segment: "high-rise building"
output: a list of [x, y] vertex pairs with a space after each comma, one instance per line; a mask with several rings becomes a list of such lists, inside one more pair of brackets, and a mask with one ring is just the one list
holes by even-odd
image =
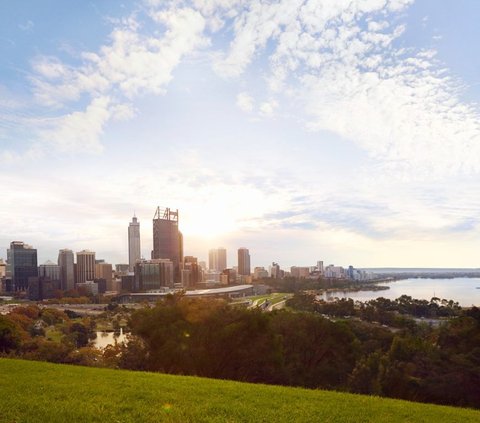
[[[113, 291], [112, 283], [113, 279], [112, 278], [113, 268], [112, 270], [112, 265], [108, 263], [103, 262], [101, 263], [96, 263], [95, 266], [95, 280], [101, 279], [105, 280], [106, 287], [105, 289], [109, 291]], [[105, 292], [105, 290], [99, 289], [100, 294], [101, 293]]]
[[75, 274], [74, 255], [72, 250], [68, 249], [63, 249], [59, 251], [58, 258], [58, 264], [60, 268], [60, 288], [65, 291], [72, 290], [75, 288]]
[[115, 270], [117, 274], [122, 275], [126, 275], [129, 271], [129, 265], [127, 264], [115, 264]]
[[179, 229], [179, 215], [178, 210], [172, 211], [168, 208], [163, 209], [158, 206], [153, 219], [153, 244], [152, 259], [168, 259], [172, 261], [174, 270], [174, 282], [181, 282], [180, 268], [183, 260], [183, 237]]
[[280, 267], [278, 263], [273, 262], [271, 266], [270, 267], [270, 277], [274, 278], [275, 279], [280, 279], [282, 276]]
[[228, 268], [223, 270], [220, 278], [220, 282], [225, 285], [234, 285], [237, 281], [237, 272], [233, 269]]
[[83, 283], [89, 281], [93, 281], [95, 278], [95, 252], [87, 250], [83, 250], [76, 253], [77, 258], [76, 269], [76, 283]]
[[49, 260], [43, 264], [40, 265], [38, 269], [38, 276], [41, 278], [47, 278], [53, 281], [60, 281], [60, 268], [61, 267], [56, 264]]
[[37, 276], [35, 277], [29, 277], [29, 280], [27, 294], [29, 299], [35, 301], [42, 300], [50, 298], [54, 298], [56, 292], [59, 288], [59, 280], [53, 280], [48, 277]]
[[6, 263], [2, 260], [4, 259], [0, 259], [0, 279], [6, 276]]
[[128, 232], [128, 240], [129, 262], [129, 271], [133, 272], [136, 261], [141, 259], [140, 229], [140, 224], [138, 221], [136, 216], [134, 215], [131, 222], [129, 223]]
[[28, 288], [28, 278], [38, 276], [37, 259], [37, 250], [22, 242], [14, 241], [10, 245], [10, 249], [7, 250], [7, 261], [8, 263], [7, 270], [10, 274], [12, 282], [12, 290], [17, 291], [26, 291]]
[[254, 270], [253, 275], [253, 279], [258, 280], [258, 279], [267, 278], [269, 277], [269, 274], [267, 270], [263, 267], [255, 267]]
[[182, 283], [185, 288], [194, 286], [198, 284], [201, 280], [201, 269], [198, 264], [198, 258], [191, 256], [184, 256], [184, 269], [183, 274]]
[[220, 272], [227, 268], [226, 249], [222, 247], [217, 248], [209, 250], [209, 269], [212, 270]]
[[217, 265], [217, 249], [210, 249], [208, 255], [208, 270], [214, 270], [216, 271], [218, 266]]
[[238, 274], [241, 275], [250, 275], [250, 257], [249, 250], [243, 247], [238, 249]]
[[144, 291], [161, 289], [166, 287], [173, 288], [174, 284], [174, 271], [173, 262], [168, 259], [153, 259], [151, 260], [142, 260], [137, 262], [135, 266], [135, 290]]
[[292, 277], [301, 279], [308, 278], [310, 274], [310, 268], [308, 267], [303, 267], [293, 266], [290, 268], [290, 272]]

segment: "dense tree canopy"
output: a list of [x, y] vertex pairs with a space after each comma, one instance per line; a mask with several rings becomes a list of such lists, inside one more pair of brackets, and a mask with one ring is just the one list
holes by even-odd
[[[267, 312], [234, 307], [225, 301], [216, 299], [191, 299], [179, 295], [167, 297], [163, 302], [131, 312], [116, 308], [108, 311], [112, 325], [116, 327], [129, 316], [130, 341], [125, 345], [112, 345], [102, 352], [91, 347], [89, 343], [95, 335], [95, 320], [67, 312], [32, 306], [18, 307], [8, 314], [0, 317], [0, 354], [54, 362], [125, 368], [256, 382], [341, 390], [444, 404], [480, 407], [480, 310], [475, 307], [463, 311], [453, 302], [433, 298], [429, 303], [404, 296], [394, 301], [381, 298], [365, 303], [356, 303], [347, 299], [325, 303], [308, 294], [298, 293], [289, 303], [290, 310]], [[435, 326], [419, 317], [437, 317]], [[57, 332], [59, 339], [49, 338], [52, 328]]]

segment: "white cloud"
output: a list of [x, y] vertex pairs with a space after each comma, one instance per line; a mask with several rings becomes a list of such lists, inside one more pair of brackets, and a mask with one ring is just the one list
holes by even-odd
[[[301, 106], [307, 117], [307, 127], [316, 131], [330, 131], [350, 140], [363, 148], [386, 169], [390, 169], [404, 177], [427, 177], [480, 171], [480, 163], [476, 158], [480, 156], [480, 115], [477, 106], [460, 101], [460, 87], [435, 60], [435, 51], [410, 51], [396, 48], [394, 42], [407, 29], [402, 25], [391, 26], [388, 22], [391, 15], [404, 11], [412, 1], [359, 1], [282, 0], [274, 2], [252, 2], [234, 18], [234, 35], [227, 52], [215, 64], [216, 71], [227, 77], [239, 77], [258, 55], [268, 54], [269, 68], [267, 87], [276, 93], [288, 93], [289, 101], [294, 100], [295, 107]], [[263, 115], [273, 114], [273, 106], [265, 102], [261, 107]], [[367, 28], [362, 23], [363, 19], [368, 19]], [[301, 121], [305, 117], [297, 112]]]
[[128, 97], [132, 97], [143, 91], [161, 94], [171, 78], [171, 72], [183, 56], [204, 43], [201, 33], [204, 25], [201, 15], [189, 8], [154, 14], [154, 19], [168, 28], [163, 36], [157, 37], [145, 36], [138, 32], [137, 27], [130, 25], [115, 29], [110, 36], [111, 43], [101, 47], [99, 53], [83, 52], [84, 65], [79, 68], [70, 69], [57, 61], [40, 58], [35, 68], [39, 75], [48, 79], [62, 78], [61, 83], [50, 83], [44, 79], [35, 80], [37, 97], [47, 102], [74, 100], [83, 92], [91, 94], [103, 93], [116, 89]]
[[[344, 250], [344, 257], [351, 254], [350, 248], [374, 265], [385, 249], [384, 261], [401, 254], [413, 239], [432, 251], [450, 235], [462, 240], [478, 233], [478, 183], [468, 176], [480, 172], [478, 108], [461, 100], [462, 86], [436, 61], [435, 50], [415, 50], [399, 40], [409, 28], [402, 24], [404, 12], [412, 1], [298, 0], [256, 1], [212, 0], [150, 1], [146, 9], [116, 21], [108, 42], [93, 51], [77, 54], [75, 64], [50, 56], [38, 56], [32, 61], [34, 94], [44, 111], [33, 110], [22, 116], [23, 106], [0, 95], [0, 130], [16, 126], [39, 129], [40, 137], [20, 154], [15, 149], [0, 152], [1, 163], [30, 158], [36, 161], [50, 151], [101, 153], [103, 135], [115, 120], [133, 119], [138, 113], [136, 99], [145, 94], [164, 94], [182, 61], [186, 66], [179, 73], [188, 87], [188, 76], [204, 71], [185, 58], [212, 60], [216, 73], [233, 80], [212, 82], [204, 73], [197, 80], [205, 81], [204, 94], [215, 96], [213, 111], [219, 110], [234, 91], [239, 110], [269, 118], [279, 113], [292, 119], [276, 119], [274, 127], [265, 119], [253, 127], [237, 129], [234, 115], [219, 123], [207, 115], [186, 134], [178, 129], [187, 122], [180, 120], [156, 138], [155, 125], [147, 127], [155, 134], [138, 149], [138, 160], [132, 165], [124, 145], [112, 154], [124, 160], [121, 167], [104, 159], [109, 171], [85, 176], [81, 162], [74, 163], [75, 155], [67, 155], [62, 179], [91, 186], [102, 177], [102, 186], [78, 194], [69, 185], [51, 201], [50, 193], [58, 178], [51, 169], [51, 187], [43, 187], [40, 180], [33, 185], [26, 165], [23, 194], [19, 188], [4, 195], [11, 221], [17, 220], [15, 230], [42, 243], [48, 231], [38, 234], [33, 217], [26, 233], [21, 231], [25, 216], [41, 203], [45, 216], [50, 206], [77, 212], [81, 225], [65, 222], [60, 237], [83, 249], [87, 241], [103, 247], [118, 239], [117, 258], [126, 252], [123, 246], [124, 215], [136, 204], [150, 217], [153, 198], [164, 199], [182, 210], [187, 235], [200, 231], [212, 233], [244, 230], [243, 240], [256, 231], [268, 234], [268, 257], [272, 260], [271, 239], [279, 239], [277, 253], [291, 261], [291, 250], [281, 242], [295, 234], [300, 258], [305, 254], [304, 237], [316, 252]], [[233, 125], [227, 148], [221, 143], [203, 146], [206, 155], [215, 152], [215, 161], [181, 162], [180, 144], [214, 138], [222, 124]], [[299, 122], [318, 134], [304, 136], [290, 123]], [[109, 217], [92, 228], [91, 218], [108, 209]], [[169, 145], [158, 158], [150, 153], [163, 140]], [[331, 153], [337, 140], [339, 151], [355, 156], [342, 158]], [[215, 90], [220, 86], [232, 89], [222, 99]], [[16, 213], [15, 204], [24, 204], [22, 215]], [[110, 222], [113, 214], [119, 222], [120, 230]], [[14, 236], [7, 223], [2, 234]], [[77, 199], [86, 196], [80, 212]], [[202, 105], [205, 98], [191, 98]], [[310, 225], [318, 231], [301, 230]], [[55, 232], [57, 221], [48, 227]], [[231, 161], [233, 146], [237, 157]], [[24, 193], [35, 190], [35, 197]], [[61, 168], [62, 158], [54, 163]]]
[[46, 129], [40, 130], [40, 138], [47, 144], [52, 145], [60, 151], [71, 151], [83, 153], [98, 153], [103, 150], [100, 139], [105, 125], [111, 117], [112, 113], [110, 109], [111, 101], [108, 97], [100, 97], [92, 100], [85, 110], [71, 113], [45, 122]]
[[252, 112], [254, 108], [254, 98], [247, 93], [243, 92], [237, 95], [236, 103], [240, 110], [241, 110], [248, 113]]
[[[174, 8], [150, 12], [150, 16], [164, 31], [154, 36], [141, 33], [141, 27], [132, 16], [116, 22], [119, 26], [113, 30], [110, 36], [110, 43], [100, 47], [98, 52], [85, 52], [81, 53], [82, 63], [79, 67], [68, 65], [54, 57], [38, 56], [33, 62], [34, 75], [31, 79], [36, 99], [43, 105], [59, 109], [78, 101], [86, 94], [91, 100], [89, 105], [84, 111], [62, 114], [48, 121], [49, 129], [40, 128], [41, 137], [43, 141], [55, 143], [63, 151], [101, 151], [101, 136], [105, 125], [111, 118], [124, 119], [133, 117], [134, 113], [132, 107], [125, 104], [125, 99], [130, 100], [143, 93], [163, 94], [172, 77], [172, 72], [185, 55], [206, 45], [207, 41], [202, 35], [205, 25], [202, 15], [191, 8]], [[93, 119], [92, 124], [88, 124], [88, 119]]]
[[273, 116], [275, 111], [278, 106], [278, 103], [274, 100], [270, 100], [272, 101], [263, 102], [260, 106], [260, 115], [266, 117], [271, 117]]
[[23, 31], [30, 32], [34, 27], [34, 22], [30, 20], [27, 21], [27, 22], [19, 24], [18, 27]]

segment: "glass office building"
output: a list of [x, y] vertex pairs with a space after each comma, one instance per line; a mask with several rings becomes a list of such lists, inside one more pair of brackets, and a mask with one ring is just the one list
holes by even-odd
[[26, 291], [28, 288], [28, 277], [38, 277], [37, 256], [37, 250], [22, 242], [16, 241], [11, 242], [10, 247], [7, 251], [8, 271], [12, 281], [12, 291]]

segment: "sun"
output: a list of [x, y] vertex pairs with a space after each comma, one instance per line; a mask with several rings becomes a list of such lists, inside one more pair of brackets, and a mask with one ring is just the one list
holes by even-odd
[[236, 229], [236, 219], [232, 212], [228, 210], [226, 206], [219, 206], [218, 204], [213, 206], [198, 206], [190, 209], [184, 213], [180, 222], [180, 228], [184, 236], [194, 236], [209, 239], [218, 238], [225, 234], [232, 232]]

